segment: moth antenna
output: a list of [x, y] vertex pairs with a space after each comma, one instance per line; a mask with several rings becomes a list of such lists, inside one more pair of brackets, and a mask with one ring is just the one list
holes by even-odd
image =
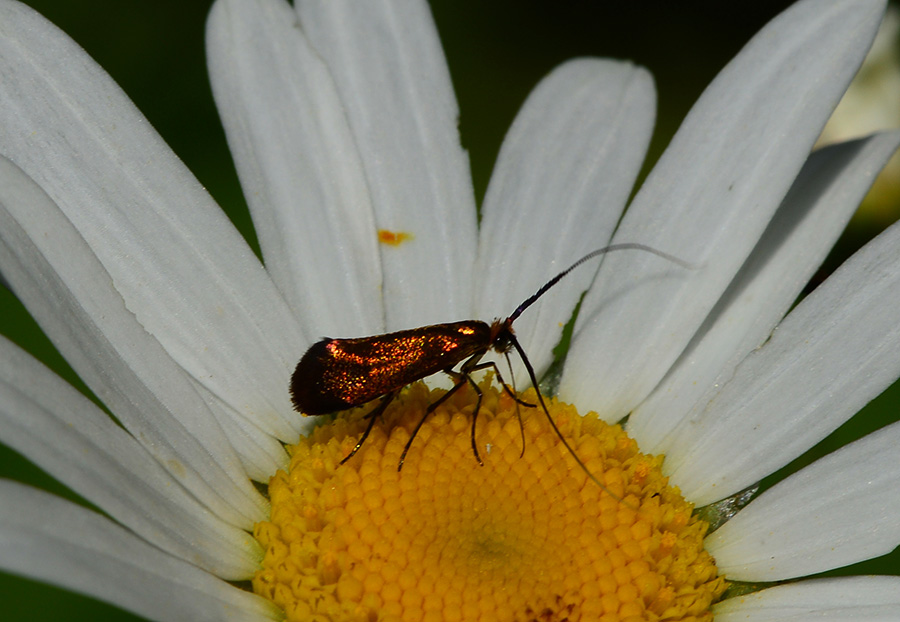
[[686, 268], [694, 268], [699, 267], [675, 256], [646, 245], [638, 243], [621, 243], [610, 245], [596, 250], [586, 255], [545, 283], [538, 291], [523, 302], [508, 318], [507, 322], [511, 323], [548, 290], [555, 285], [570, 272], [582, 264], [597, 256], [615, 251], [626, 250], [639, 250], [648, 252]]

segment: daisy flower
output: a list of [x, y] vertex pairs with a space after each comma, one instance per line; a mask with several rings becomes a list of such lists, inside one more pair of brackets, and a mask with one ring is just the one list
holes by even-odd
[[[56, 27], [14, 0], [0, 0], [0, 267], [6, 282], [92, 393], [85, 397], [8, 340], [0, 341], [0, 439], [81, 495], [96, 511], [8, 480], [0, 481], [0, 569], [86, 593], [153, 620], [554, 620], [761, 619], [897, 615], [900, 600], [897, 576], [795, 580], [887, 553], [900, 542], [900, 473], [895, 455], [900, 424], [892, 424], [794, 474], [749, 502], [757, 482], [808, 450], [899, 377], [900, 226], [887, 229], [792, 309], [793, 304], [899, 140], [889, 131], [810, 152], [822, 127], [867, 53], [884, 10], [884, 0], [803, 0], [765, 26], [707, 88], [623, 214], [651, 135], [655, 102], [650, 74], [630, 63], [578, 58], [555, 69], [531, 93], [505, 139], [478, 219], [449, 76], [428, 6], [421, 2], [285, 2], [281, 0], [217, 0], [209, 17], [207, 41], [212, 86], [261, 247], [264, 267], [213, 201], [108, 76]], [[445, 390], [414, 384], [394, 400], [357, 455], [342, 465], [367, 424], [368, 405], [324, 421], [293, 412], [288, 386], [299, 355], [322, 336], [354, 337], [462, 319], [504, 317], [549, 278], [592, 249], [619, 242], [644, 243], [689, 263], [685, 268], [647, 252], [607, 254], [598, 268], [576, 270], [516, 321], [517, 338], [554, 393], [546, 412], [518, 404], [484, 377], [477, 427], [473, 391], [461, 390], [428, 417], [399, 472], [398, 458], [424, 412]], [[554, 361], [553, 349], [584, 290], [565, 361]], [[521, 361], [510, 369], [522, 385]]]

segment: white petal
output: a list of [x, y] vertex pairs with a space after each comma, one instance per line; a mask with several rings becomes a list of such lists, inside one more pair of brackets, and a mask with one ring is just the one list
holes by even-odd
[[338, 2], [296, 2], [302, 28], [334, 77], [364, 166], [379, 229], [412, 235], [411, 239], [394, 246], [381, 244], [387, 329], [394, 330], [471, 317], [472, 269], [476, 251], [476, 214], [467, 156], [460, 146], [457, 128], [459, 114], [442, 49], [427, 4], [423, 1], [372, 0], [364, 2], [349, 0]]
[[219, 0], [212, 9], [207, 26], [207, 53], [213, 90], [253, 219], [267, 268], [312, 339], [323, 335], [351, 336], [384, 333], [381, 293], [380, 258], [372, 209], [362, 165], [331, 76], [300, 31], [297, 16], [284, 0]]
[[900, 376], [900, 322], [900, 224], [895, 224], [848, 260], [784, 319], [768, 342], [743, 360], [730, 380], [700, 414], [684, 425], [671, 444], [666, 467], [684, 495], [699, 505], [714, 501], [744, 488], [791, 461], [833, 431]]
[[900, 142], [900, 133], [889, 133], [862, 140], [830, 146], [812, 154], [760, 241], [692, 342], [663, 381], [629, 417], [627, 430], [645, 452], [669, 453], [673, 432], [680, 423], [691, 424], [686, 418], [693, 408], [708, 403], [719, 389], [734, 373], [735, 367], [749, 352], [763, 344], [824, 259], [876, 176]]
[[597, 279], [584, 301], [559, 395], [610, 420], [619, 419], [645, 398], [677, 359], [753, 248], [807, 157], [818, 134], [862, 60], [876, 32], [885, 3], [881, 0], [801, 1], [766, 26], [718, 76], [699, 99], [624, 216], [613, 242], [642, 242], [703, 267], [691, 271], [648, 254], [612, 254], [605, 259]]
[[[587, 253], [608, 243], [644, 159], [652, 131], [655, 112], [655, 93], [650, 73], [629, 63], [588, 59], [581, 59], [564, 64], [543, 80], [530, 95], [505, 138], [486, 196], [482, 216], [476, 277], [475, 317], [487, 320], [506, 316], [556, 274]], [[561, 326], [567, 322], [581, 293], [587, 288], [599, 262], [567, 277], [515, 324], [516, 332], [539, 375], [551, 363], [551, 350], [560, 338]]]
[[14, 164], [0, 156], [0, 266], [11, 287], [81, 378], [170, 474], [219, 515], [238, 526], [248, 528], [267, 511], [267, 503], [252, 486], [222, 431], [184, 372], [134, 318], [113, 286], [113, 280], [72, 226], [46, 194]]
[[900, 444], [900, 423], [894, 423], [821, 459], [791, 476], [761, 495], [706, 539], [704, 547], [715, 557], [719, 571], [730, 579], [745, 581], [772, 581], [809, 575], [883, 555], [893, 550], [900, 542], [900, 471], [897, 460], [897, 448]]
[[140, 536], [173, 555], [226, 579], [247, 579], [255, 572], [262, 557], [262, 550], [249, 534], [225, 523], [201, 505], [170, 476], [126, 433], [92, 403], [27, 354], [4, 339], [0, 339], [0, 440], [34, 462], [49, 474], [68, 486]]
[[152, 620], [233, 621], [256, 622], [267, 619], [280, 620], [283, 614], [270, 602], [233, 586], [190, 564], [170, 556], [99, 515], [53, 496], [6, 480], [0, 480], [0, 569], [44, 581], [101, 599]]
[[823, 620], [852, 620], [860, 622], [896, 622], [900, 608], [900, 577], [888, 576], [868, 576], [864, 577], [847, 577], [809, 580], [770, 588], [754, 593], [726, 600], [713, 606], [713, 614], [717, 622], [819, 622]]
[[214, 412], [230, 412], [231, 416], [220, 417], [219, 422], [229, 442], [234, 448], [248, 477], [259, 482], [267, 482], [278, 469], [288, 469], [289, 459], [282, 443], [264, 431], [251, 420], [235, 412], [226, 404], [199, 384], [194, 383], [195, 388]]
[[292, 436], [293, 417], [287, 388], [293, 366], [308, 343], [280, 294], [242, 238], [204, 190], [109, 77], [66, 36], [32, 10], [18, 3], [0, 4], [0, 76], [5, 94], [0, 111], [0, 143], [4, 153], [31, 177], [56, 202], [96, 254], [132, 313], [182, 367], [236, 410], [262, 423], [283, 437]]

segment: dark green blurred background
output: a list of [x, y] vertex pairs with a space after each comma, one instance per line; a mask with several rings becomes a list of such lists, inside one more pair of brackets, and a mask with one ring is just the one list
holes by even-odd
[[[790, 3], [764, 0], [737, 4], [718, 2], [618, 2], [498, 0], [436, 0], [431, 3], [448, 58], [461, 110], [461, 137], [470, 155], [477, 195], [483, 195], [500, 142], [520, 104], [537, 81], [559, 63], [575, 56], [588, 55], [630, 59], [649, 68], [655, 77], [659, 96], [659, 120], [647, 167], [656, 160], [689, 107], [716, 73], [764, 23]], [[30, 4], [69, 34], [113, 76], [254, 245], [249, 219], [206, 79], [203, 39], [205, 17], [211, 2], [204, 0], [156, 0], [150, 3], [124, 0], [28, 0]], [[33, 582], [0, 574], [0, 618], [7, 620], [135, 620], [133, 616], [102, 603]], [[78, 382], [18, 303], [0, 287], [0, 330], [74, 383]], [[790, 469], [900, 418], [900, 385], [894, 386]], [[822, 277], [895, 218], [900, 208], [895, 202], [891, 211], [855, 220], [825, 267]], [[18, 455], [0, 446], [0, 476], [22, 481], [74, 498], [70, 493]], [[896, 553], [843, 570], [845, 574], [883, 573], [900, 574], [900, 554]]]

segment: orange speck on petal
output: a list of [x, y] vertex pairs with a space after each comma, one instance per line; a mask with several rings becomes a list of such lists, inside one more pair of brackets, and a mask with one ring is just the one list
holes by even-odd
[[380, 243], [391, 246], [397, 246], [413, 238], [413, 234], [406, 232], [396, 232], [384, 229], [378, 230], [378, 239]]

